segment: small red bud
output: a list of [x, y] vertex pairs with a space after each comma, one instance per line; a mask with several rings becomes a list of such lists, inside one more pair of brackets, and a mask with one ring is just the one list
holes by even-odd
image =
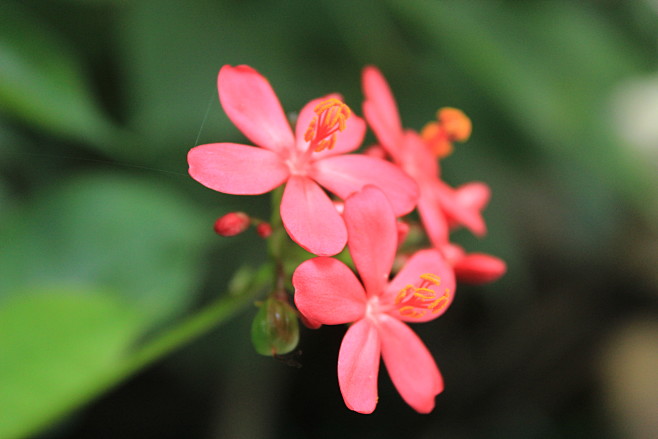
[[248, 215], [243, 212], [231, 212], [216, 220], [214, 227], [215, 232], [219, 235], [225, 237], [238, 235], [243, 232], [249, 227], [250, 219]]
[[259, 236], [263, 238], [265, 238], [269, 237], [272, 233], [272, 228], [270, 224], [265, 222], [261, 222], [263, 223], [259, 223], [256, 227], [256, 231]]

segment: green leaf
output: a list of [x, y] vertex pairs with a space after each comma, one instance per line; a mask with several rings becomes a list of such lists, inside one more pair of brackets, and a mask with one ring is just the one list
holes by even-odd
[[215, 243], [211, 228], [212, 218], [202, 218], [192, 203], [160, 181], [117, 174], [93, 174], [73, 177], [63, 185], [45, 191], [30, 204], [8, 218], [0, 234], [0, 297], [13, 291], [53, 284], [89, 284], [102, 285], [109, 288], [141, 311], [145, 319], [155, 323], [182, 311], [192, 299], [202, 268], [207, 244]]
[[126, 134], [120, 132], [108, 119], [99, 106], [89, 86], [75, 52], [63, 38], [36, 17], [31, 15], [19, 3], [9, 2], [0, 6], [0, 111], [31, 125], [59, 136], [84, 142], [105, 153], [124, 155], [130, 155], [128, 149], [117, 150], [115, 145], [125, 145], [128, 139]]
[[7, 439], [22, 437], [36, 431], [90, 397], [110, 376], [138, 332], [139, 326], [135, 313], [115, 298], [102, 290], [70, 289], [53, 289], [22, 294], [0, 304], [0, 390], [0, 437]]
[[143, 344], [136, 346], [135, 341], [143, 336], [144, 318], [123, 300], [117, 299], [116, 293], [96, 288], [71, 287], [49, 288], [16, 294], [0, 303], [0, 410], [0, 437], [7, 439], [19, 438], [43, 429], [79, 406], [148, 365], [158, 360], [233, 316], [259, 295], [270, 282], [271, 267], [264, 265], [254, 272], [250, 280], [237, 291], [220, 296], [206, 307], [152, 336]]

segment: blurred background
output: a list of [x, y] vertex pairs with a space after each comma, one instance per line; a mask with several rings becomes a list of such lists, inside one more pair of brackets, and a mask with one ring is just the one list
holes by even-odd
[[[487, 438], [658, 438], [658, 4], [657, 0], [520, 1], [342, 0], [141, 1], [3, 0], [0, 4], [0, 437], [73, 438]], [[340, 91], [350, 106], [361, 114], [360, 70], [367, 64], [377, 64], [392, 85], [405, 127], [420, 129], [442, 105], [462, 108], [475, 125], [471, 140], [442, 162], [444, 180], [454, 186], [476, 179], [490, 184], [494, 196], [485, 214], [490, 234], [479, 240], [460, 230], [453, 238], [468, 250], [495, 254], [508, 262], [508, 274], [494, 284], [478, 287], [460, 285], [452, 310], [436, 322], [415, 327], [434, 355], [447, 383], [432, 415], [420, 416], [402, 402], [382, 369], [379, 406], [372, 416], [357, 415], [344, 407], [334, 371], [343, 327], [302, 330], [300, 368], [254, 353], [248, 335], [257, 297], [231, 309], [216, 328], [147, 367], [126, 367], [135, 348], [227, 291], [227, 281], [240, 266], [256, 267], [265, 260], [265, 244], [253, 231], [234, 238], [219, 238], [211, 232], [215, 218], [238, 209], [257, 215], [268, 215], [268, 198], [227, 196], [205, 188], [187, 176], [186, 152], [197, 144], [245, 140], [224, 114], [217, 99], [216, 75], [223, 64], [250, 64], [269, 79], [287, 111], [297, 111], [308, 99]]]

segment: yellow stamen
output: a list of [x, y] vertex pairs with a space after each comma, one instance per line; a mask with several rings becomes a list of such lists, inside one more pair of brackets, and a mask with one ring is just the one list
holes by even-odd
[[412, 285], [408, 285], [402, 289], [397, 295], [395, 303], [396, 305], [401, 303], [407, 295], [408, 292], [413, 290], [415, 289]]
[[351, 116], [351, 111], [349, 107], [338, 99], [330, 98], [318, 104], [314, 109], [315, 115], [311, 121], [305, 133], [304, 137], [305, 141], [310, 143], [309, 149], [316, 152], [333, 148], [336, 142], [336, 133], [343, 131], [346, 127], [346, 120]]
[[440, 285], [440, 278], [437, 276], [431, 273], [425, 273], [420, 276], [420, 278], [429, 282], [435, 285]]
[[400, 307], [399, 311], [401, 315], [413, 318], [417, 318], [421, 317], [426, 313], [417, 311], [414, 307], [410, 306]]
[[[424, 288], [417, 288], [415, 292], [414, 291], [414, 296], [422, 300], [431, 300], [435, 298], [435, 293], [433, 290]], [[423, 292], [427, 293], [428, 294], [423, 294]]]
[[441, 312], [448, 306], [450, 297], [450, 289], [444, 289], [443, 294], [439, 293], [436, 289], [441, 284], [441, 278], [431, 273], [425, 273], [420, 276], [421, 280], [419, 286], [408, 285], [401, 289], [396, 298], [395, 303], [401, 316], [412, 318], [420, 318], [427, 314], [427, 310], [435, 314]]
[[429, 305], [428, 304], [428, 308], [432, 310], [432, 313], [438, 313], [443, 310], [447, 307], [448, 303], [449, 290], [446, 289], [446, 290], [442, 296], [438, 298]]
[[317, 117], [314, 117], [311, 121], [305, 133], [305, 134], [304, 138], [306, 142], [310, 142], [313, 138], [315, 133], [315, 129], [317, 124]]

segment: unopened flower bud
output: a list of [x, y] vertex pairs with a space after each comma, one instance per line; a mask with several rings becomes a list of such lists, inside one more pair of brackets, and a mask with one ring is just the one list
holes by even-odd
[[250, 219], [248, 215], [243, 212], [231, 212], [216, 220], [214, 227], [215, 232], [219, 235], [225, 237], [238, 235], [243, 232], [249, 227]]
[[298, 344], [299, 338], [299, 328], [297, 314], [287, 302], [279, 299], [271, 297], [266, 300], [261, 306], [253, 321], [251, 330], [252, 342], [256, 351], [260, 354], [268, 356], [285, 354], [294, 350]]
[[263, 238], [265, 238], [269, 237], [272, 233], [272, 228], [270, 224], [265, 222], [261, 222], [263, 223], [259, 223], [256, 227], [256, 231], [259, 236]]

